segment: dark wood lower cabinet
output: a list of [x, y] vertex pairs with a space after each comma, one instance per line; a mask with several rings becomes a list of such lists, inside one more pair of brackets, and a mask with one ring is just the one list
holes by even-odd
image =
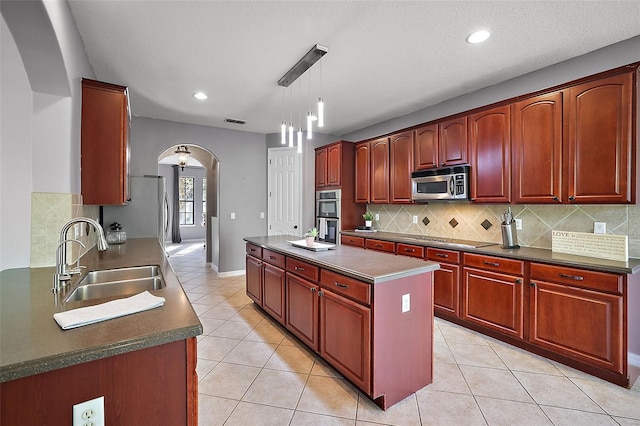
[[434, 311], [438, 311], [456, 316], [460, 316], [459, 288], [460, 266], [443, 263], [440, 263], [440, 269], [434, 272]]
[[253, 301], [262, 306], [262, 261], [259, 259], [249, 255], [246, 255], [246, 293]]
[[523, 338], [523, 291], [522, 278], [510, 275], [492, 272], [471, 268], [464, 268], [462, 318], [515, 337]]
[[347, 378], [362, 389], [370, 389], [371, 379], [371, 309], [354, 302], [325, 289], [321, 289], [319, 293], [320, 309], [320, 342], [319, 352], [322, 357], [330, 363]]
[[318, 341], [319, 332], [318, 327], [318, 299], [317, 295], [319, 287], [315, 284], [308, 281], [293, 274], [287, 273], [286, 278], [286, 300], [288, 301], [286, 305], [286, 328], [314, 351], [318, 351], [319, 346]]
[[196, 337], [164, 344], [18, 379], [0, 383], [0, 424], [33, 426], [50, 425], [72, 425], [73, 404], [104, 396], [105, 423], [111, 425], [197, 425], [197, 412]]
[[284, 270], [272, 265], [264, 263], [263, 268], [263, 308], [273, 316], [277, 320], [284, 325], [285, 322], [285, 274]]

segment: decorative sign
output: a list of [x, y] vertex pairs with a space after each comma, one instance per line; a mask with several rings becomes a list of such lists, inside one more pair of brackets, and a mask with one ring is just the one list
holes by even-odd
[[628, 236], [622, 235], [597, 234], [565, 231], [552, 231], [552, 251], [554, 252], [598, 258], [619, 261], [628, 261]]

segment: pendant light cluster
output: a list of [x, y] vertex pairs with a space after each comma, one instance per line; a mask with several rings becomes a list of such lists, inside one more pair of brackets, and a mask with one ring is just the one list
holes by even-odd
[[[288, 140], [288, 146], [293, 148], [294, 144], [293, 101], [293, 94], [290, 90], [290, 106], [289, 123], [287, 123], [285, 116], [285, 88], [288, 87], [301, 76], [314, 64], [328, 52], [328, 48], [324, 46], [317, 44], [308, 52], [278, 81], [278, 85], [283, 87], [282, 100], [282, 105], [283, 117], [281, 127], [281, 144], [286, 145]], [[309, 102], [306, 119], [306, 139], [312, 139], [313, 133], [313, 122], [317, 120], [317, 127], [324, 127], [324, 103], [322, 97], [319, 97], [317, 104], [317, 116], [311, 111], [311, 98]], [[297, 148], [298, 153], [302, 153], [302, 143], [303, 135], [300, 109], [301, 99], [300, 81], [298, 87], [298, 118], [297, 141]], [[311, 97], [311, 75], [309, 72], [309, 97]]]

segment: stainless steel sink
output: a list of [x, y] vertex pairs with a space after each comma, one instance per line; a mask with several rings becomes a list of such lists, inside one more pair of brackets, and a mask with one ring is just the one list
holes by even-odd
[[156, 290], [166, 287], [159, 266], [155, 265], [145, 266], [94, 271], [89, 272], [86, 276], [82, 278], [70, 294], [65, 298], [65, 302], [74, 301], [89, 300], [99, 298], [108, 298], [133, 295], [146, 290]]

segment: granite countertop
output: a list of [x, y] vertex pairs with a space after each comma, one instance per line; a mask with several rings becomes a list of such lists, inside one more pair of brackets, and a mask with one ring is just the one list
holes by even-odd
[[434, 247], [480, 254], [496, 256], [574, 267], [621, 274], [634, 274], [640, 271], [640, 259], [631, 258], [626, 262], [616, 261], [559, 253], [555, 253], [548, 249], [522, 247], [518, 249], [503, 249], [500, 244], [474, 248], [423, 240], [415, 237], [425, 237], [414, 235], [379, 231], [375, 232], [360, 232], [355, 231], [342, 231], [340, 234], [365, 238], [370, 238], [430, 247]]
[[399, 278], [433, 271], [439, 269], [439, 263], [408, 257], [401, 257], [386, 253], [373, 251], [364, 251], [359, 248], [342, 245], [338, 245], [333, 249], [322, 251], [312, 251], [304, 248], [296, 247], [287, 242], [291, 240], [299, 240], [301, 237], [287, 236], [260, 236], [258, 237], [244, 237], [245, 241], [316, 265], [321, 267], [371, 284], [375, 284]]
[[[76, 302], [63, 302], [68, 292], [57, 296], [51, 292], [54, 267], [11, 269], [0, 272], [0, 383], [11, 380], [115, 355], [185, 339], [202, 334], [202, 326], [185, 293], [156, 239], [131, 239], [121, 245], [111, 245], [106, 252], [98, 252], [95, 247], [82, 257], [81, 265], [86, 267], [86, 271], [144, 265], [159, 265], [167, 287], [150, 292], [167, 300], [162, 307], [69, 330], [62, 330], [53, 317], [54, 313], [102, 303], [109, 299], [98, 299]], [[72, 284], [78, 281], [80, 277], [73, 279]]]

